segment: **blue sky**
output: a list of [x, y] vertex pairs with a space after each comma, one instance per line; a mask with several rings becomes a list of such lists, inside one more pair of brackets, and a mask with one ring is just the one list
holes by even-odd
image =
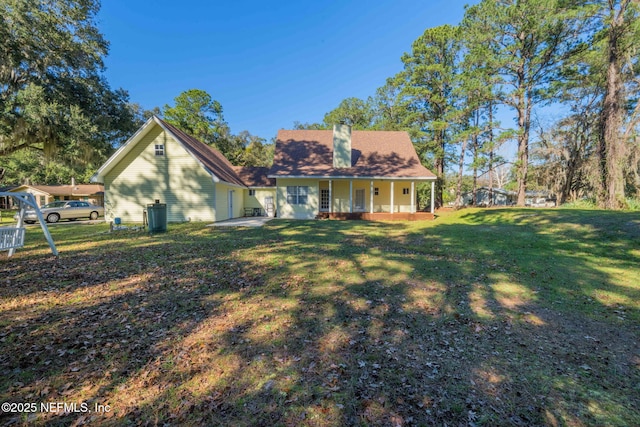
[[270, 141], [281, 128], [291, 128], [294, 121], [319, 122], [346, 97], [368, 97], [389, 78], [402, 69], [401, 56], [426, 29], [437, 25], [459, 23], [464, 13], [464, 5], [475, 1], [450, 0], [298, 1], [198, 1], [194, 0], [141, 2], [133, 0], [103, 0], [97, 19], [99, 28], [110, 43], [110, 52], [106, 60], [108, 80], [113, 88], [121, 87], [129, 91], [131, 100], [148, 109], [169, 104], [183, 91], [195, 88], [205, 90], [223, 105], [225, 118], [234, 133], [246, 130]]

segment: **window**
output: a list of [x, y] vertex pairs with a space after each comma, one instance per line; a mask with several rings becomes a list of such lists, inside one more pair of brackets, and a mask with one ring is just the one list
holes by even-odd
[[297, 202], [297, 187], [295, 186], [287, 186], [287, 203], [290, 204], [296, 204]]
[[164, 145], [162, 144], [155, 144], [155, 155], [158, 156], [164, 156]]
[[249, 189], [249, 196], [255, 196], [255, 189]]
[[308, 196], [308, 186], [287, 186], [287, 203], [292, 204], [297, 204], [301, 205], [303, 204], [307, 204]]
[[308, 187], [306, 186], [299, 186], [298, 189], [298, 204], [307, 204], [308, 194]]
[[374, 189], [374, 195], [377, 196], [379, 195], [379, 189], [380, 188], [376, 187]]
[[403, 195], [407, 195], [410, 194], [410, 189], [408, 188], [403, 188], [402, 191], [403, 191]]

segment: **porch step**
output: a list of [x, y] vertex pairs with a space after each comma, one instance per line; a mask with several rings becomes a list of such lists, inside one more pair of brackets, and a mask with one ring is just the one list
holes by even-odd
[[355, 213], [335, 213], [321, 212], [316, 215], [316, 219], [354, 220], [383, 221], [391, 221], [395, 220], [410, 221], [431, 220], [435, 219], [435, 215], [428, 212], [423, 212], [409, 213], [405, 212], [387, 213], [365, 213], [361, 212]]

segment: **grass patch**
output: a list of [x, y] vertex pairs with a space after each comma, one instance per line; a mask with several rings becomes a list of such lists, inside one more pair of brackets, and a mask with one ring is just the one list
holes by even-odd
[[430, 222], [384, 223], [349, 221], [273, 221], [259, 229], [214, 229], [197, 223], [170, 225], [168, 233], [150, 236], [144, 233], [105, 233], [107, 225], [51, 226], [61, 257], [53, 258], [38, 226], [28, 228], [26, 245], [11, 258], [0, 257], [0, 402], [61, 402], [109, 405], [110, 412], [72, 413], [0, 414], [0, 422], [27, 424], [307, 425], [640, 425], [638, 398], [640, 379], [640, 214], [569, 209], [470, 209], [452, 212]]
[[0, 226], [4, 225], [8, 225], [15, 224], [16, 222], [13, 218], [13, 216], [18, 212], [15, 210], [0, 210]]

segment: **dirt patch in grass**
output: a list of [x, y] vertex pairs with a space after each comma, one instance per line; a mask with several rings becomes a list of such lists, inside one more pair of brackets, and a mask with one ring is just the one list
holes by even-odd
[[[512, 210], [454, 212], [429, 224], [321, 221], [273, 221], [261, 230], [211, 229], [201, 224], [173, 225], [165, 235], [101, 234], [103, 226], [52, 229], [62, 254], [59, 260], [49, 256], [35, 229], [29, 229], [27, 246], [10, 259], [0, 259], [0, 401], [14, 403], [67, 403], [61, 410], [1, 412], [1, 424], [175, 425], [635, 425], [640, 424], [640, 361], [638, 240], [616, 232], [639, 220], [637, 213], [595, 219], [599, 212]], [[615, 296], [615, 304], [602, 302], [603, 293]], [[600, 240], [601, 227], [607, 228], [608, 239]]]

